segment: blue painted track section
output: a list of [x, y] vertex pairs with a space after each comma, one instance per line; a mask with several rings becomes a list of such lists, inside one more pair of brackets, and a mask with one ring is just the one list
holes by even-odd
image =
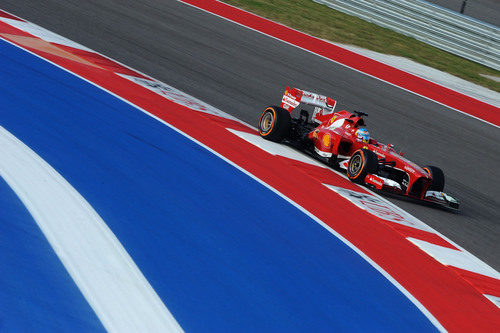
[[[352, 250], [307, 216], [274, 193], [214, 155], [163, 124], [86, 82], [2, 41], [0, 47], [0, 124], [39, 154], [85, 197], [115, 234], [185, 331], [259, 332], [264, 331], [435, 331], [434, 327], [416, 307], [377, 271]], [[12, 243], [8, 250], [15, 259], [9, 266], [16, 266], [16, 261], [38, 263], [36, 267], [63, 275], [61, 268], [53, 269], [51, 264], [40, 263], [36, 257], [51, 252], [46, 243], [27, 250]], [[26, 226], [35, 224], [18, 203], [15, 209], [2, 210], [2, 220], [12, 220], [15, 225], [2, 230], [6, 239], [17, 234], [17, 224]], [[63, 313], [50, 312], [29, 293], [16, 288], [10, 296], [18, 295], [29, 311], [49, 321]], [[12, 269], [0, 272], [6, 284], [18, 280], [31, 289], [39, 282], [29, 276], [30, 272]], [[20, 322], [4, 314], [10, 305], [0, 298], [0, 311], [3, 325], [15, 325]], [[95, 325], [95, 318], [82, 310], [72, 319]], [[8, 194], [1, 204], [6, 207], [17, 199]], [[60, 277], [57, 284], [68, 285], [67, 277]], [[63, 305], [65, 295], [54, 294]], [[43, 243], [40, 234], [36, 234], [39, 243]], [[8, 192], [3, 184], [2, 193]]]

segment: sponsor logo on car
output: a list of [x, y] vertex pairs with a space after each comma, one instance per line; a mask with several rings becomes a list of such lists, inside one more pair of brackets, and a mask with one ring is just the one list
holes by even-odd
[[413, 174], [415, 173], [415, 170], [412, 168], [406, 165], [404, 166], [404, 170], [409, 172]]
[[290, 96], [284, 95], [282, 101], [283, 103], [289, 105], [294, 108], [296, 107], [300, 104], [296, 99], [292, 98], [288, 97]]
[[384, 182], [378, 178], [372, 175], [369, 175], [369, 179], [368, 179], [371, 183], [380, 187], [382, 187], [384, 184]]
[[324, 146], [328, 148], [329, 146], [330, 148], [331, 142], [331, 138], [330, 134], [327, 133], [323, 135], [323, 142]]

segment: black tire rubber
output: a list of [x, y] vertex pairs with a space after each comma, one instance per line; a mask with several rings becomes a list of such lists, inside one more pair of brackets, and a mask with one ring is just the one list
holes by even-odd
[[332, 155], [328, 160], [328, 166], [335, 169], [338, 168], [338, 162], [337, 155]]
[[360, 149], [355, 152], [351, 157], [348, 163], [347, 171], [347, 175], [350, 180], [357, 183], [363, 183], [364, 180], [367, 174], [375, 174], [378, 169], [378, 159], [377, 155], [373, 152], [367, 149]]
[[445, 182], [445, 177], [443, 171], [439, 168], [434, 166], [428, 165], [429, 166], [424, 166], [423, 168], [432, 178], [433, 179], [431, 184], [429, 188], [429, 190], [442, 192], [444, 188]]
[[290, 135], [291, 125], [291, 117], [290, 113], [286, 110], [280, 107], [276, 106], [268, 106], [264, 111], [259, 119], [258, 127], [260, 136], [268, 140], [275, 142], [280, 142], [286, 138]]

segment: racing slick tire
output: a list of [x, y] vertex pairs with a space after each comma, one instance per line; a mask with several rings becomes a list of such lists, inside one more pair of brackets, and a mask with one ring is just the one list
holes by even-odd
[[291, 128], [291, 117], [290, 113], [286, 110], [282, 108], [275, 106], [268, 106], [264, 111], [260, 117], [258, 127], [260, 136], [268, 140], [276, 142], [280, 142], [289, 136]]
[[423, 168], [432, 178], [432, 182], [428, 190], [442, 192], [444, 188], [445, 183], [445, 179], [443, 171], [439, 168], [434, 166], [427, 165], [429, 166], [424, 166]]
[[360, 149], [353, 154], [349, 160], [347, 168], [347, 175], [350, 180], [357, 183], [363, 183], [364, 180], [367, 174], [373, 174], [377, 172], [378, 166], [378, 159], [377, 155], [373, 152], [367, 149]]

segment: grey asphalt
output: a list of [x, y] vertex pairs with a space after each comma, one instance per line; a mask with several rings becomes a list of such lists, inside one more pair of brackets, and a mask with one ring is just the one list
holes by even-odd
[[391, 200], [495, 268], [500, 269], [500, 129], [449, 109], [443, 106], [294, 47], [173, 0], [91, 0], [87, 1], [73, 0], [0, 0], [1, 8], [100, 52], [203, 100], [255, 126], [261, 112], [265, 106], [279, 103], [286, 84], [328, 95], [340, 101], [338, 107], [368, 112], [367, 123], [372, 135], [380, 141], [393, 144], [404, 152], [406, 157], [421, 165], [432, 164], [444, 169], [447, 179], [445, 190], [461, 200], [462, 208], [458, 214], [397, 199]]
[[[490, 24], [497, 25], [495, 26], [500, 27], [500, 0], [467, 0], [465, 6], [463, 14]], [[428, 0], [426, 1], [446, 8], [459, 13], [461, 9], [464, 2], [464, 0]]]

